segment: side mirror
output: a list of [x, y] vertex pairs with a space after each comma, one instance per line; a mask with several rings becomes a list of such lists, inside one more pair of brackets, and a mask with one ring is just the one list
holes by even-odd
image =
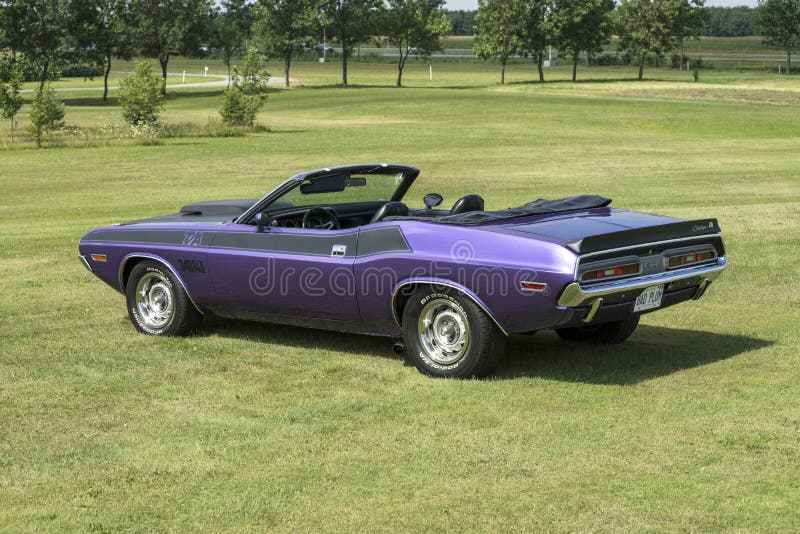
[[268, 212], [260, 212], [255, 215], [255, 220], [258, 232], [264, 232], [266, 227], [270, 226], [269, 222], [270, 216]]
[[434, 207], [441, 205], [444, 199], [440, 194], [435, 193], [431, 193], [424, 196], [423, 201], [427, 208], [427, 209], [431, 209]]

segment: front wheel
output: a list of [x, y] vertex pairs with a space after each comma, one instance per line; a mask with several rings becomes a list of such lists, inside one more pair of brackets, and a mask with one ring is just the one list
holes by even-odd
[[195, 308], [182, 285], [172, 272], [156, 261], [144, 261], [133, 267], [126, 288], [126, 301], [130, 319], [135, 328], [140, 332], [151, 335], [181, 336], [197, 329], [201, 316]]
[[628, 339], [634, 332], [639, 322], [639, 315], [634, 315], [623, 320], [580, 327], [576, 327], [556, 329], [556, 332], [562, 339], [570, 341], [579, 341], [593, 343], [616, 344], [621, 343]]
[[505, 337], [493, 323], [486, 313], [470, 299], [453, 290], [438, 292], [428, 290], [415, 292], [404, 309], [402, 325], [408, 358], [422, 373], [438, 377], [479, 377], [488, 375], [496, 366], [505, 348]]

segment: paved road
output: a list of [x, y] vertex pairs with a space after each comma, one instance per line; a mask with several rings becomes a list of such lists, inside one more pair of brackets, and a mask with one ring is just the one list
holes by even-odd
[[[215, 75], [209, 74], [205, 77], [212, 79], [208, 81], [187, 83], [167, 84], [167, 89], [180, 88], [224, 87], [228, 85], [228, 75]], [[91, 86], [89, 87], [55, 88], [55, 91], [61, 92], [68, 91], [103, 91], [103, 86]], [[284, 77], [270, 77], [269, 82], [270, 85], [284, 85]], [[196, 77], [201, 77], [205, 75], [201, 74], [191, 74], [187, 73], [187, 76]], [[128, 72], [112, 71], [113, 74], [131, 74]], [[169, 76], [182, 76], [182, 73], [168, 73]], [[22, 93], [30, 93], [34, 91], [33, 89], [21, 90]], [[118, 89], [118, 86], [109, 86], [109, 91]], [[292, 83], [296, 80], [291, 79]]]

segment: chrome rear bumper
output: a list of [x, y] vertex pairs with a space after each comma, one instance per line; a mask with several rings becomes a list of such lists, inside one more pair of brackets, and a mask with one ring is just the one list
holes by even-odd
[[714, 264], [700, 266], [692, 268], [685, 268], [678, 271], [666, 272], [583, 287], [577, 282], [570, 283], [562, 293], [558, 301], [558, 306], [569, 307], [588, 306], [598, 299], [617, 294], [644, 289], [651, 286], [661, 284], [668, 284], [696, 277], [700, 279], [702, 290], [695, 298], [699, 298], [707, 285], [716, 278], [727, 266], [727, 257], [723, 256], [717, 258]]

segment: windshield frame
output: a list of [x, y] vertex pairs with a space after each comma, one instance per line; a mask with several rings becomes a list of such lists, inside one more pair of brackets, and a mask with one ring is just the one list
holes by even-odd
[[[234, 221], [239, 224], [253, 224], [256, 214], [266, 210], [273, 203], [291, 191], [298, 187], [308, 179], [340, 174], [353, 174], [362, 176], [377, 175], [385, 175], [389, 178], [398, 175], [402, 175], [401, 180], [391, 197], [386, 201], [401, 201], [421, 171], [417, 168], [409, 165], [377, 163], [378, 164], [365, 164], [347, 165], [317, 169], [301, 173], [291, 177], [262, 198]], [[291, 208], [292, 209], [301, 209], [314, 207], [313, 205]], [[280, 209], [290, 209], [288, 206]]]

